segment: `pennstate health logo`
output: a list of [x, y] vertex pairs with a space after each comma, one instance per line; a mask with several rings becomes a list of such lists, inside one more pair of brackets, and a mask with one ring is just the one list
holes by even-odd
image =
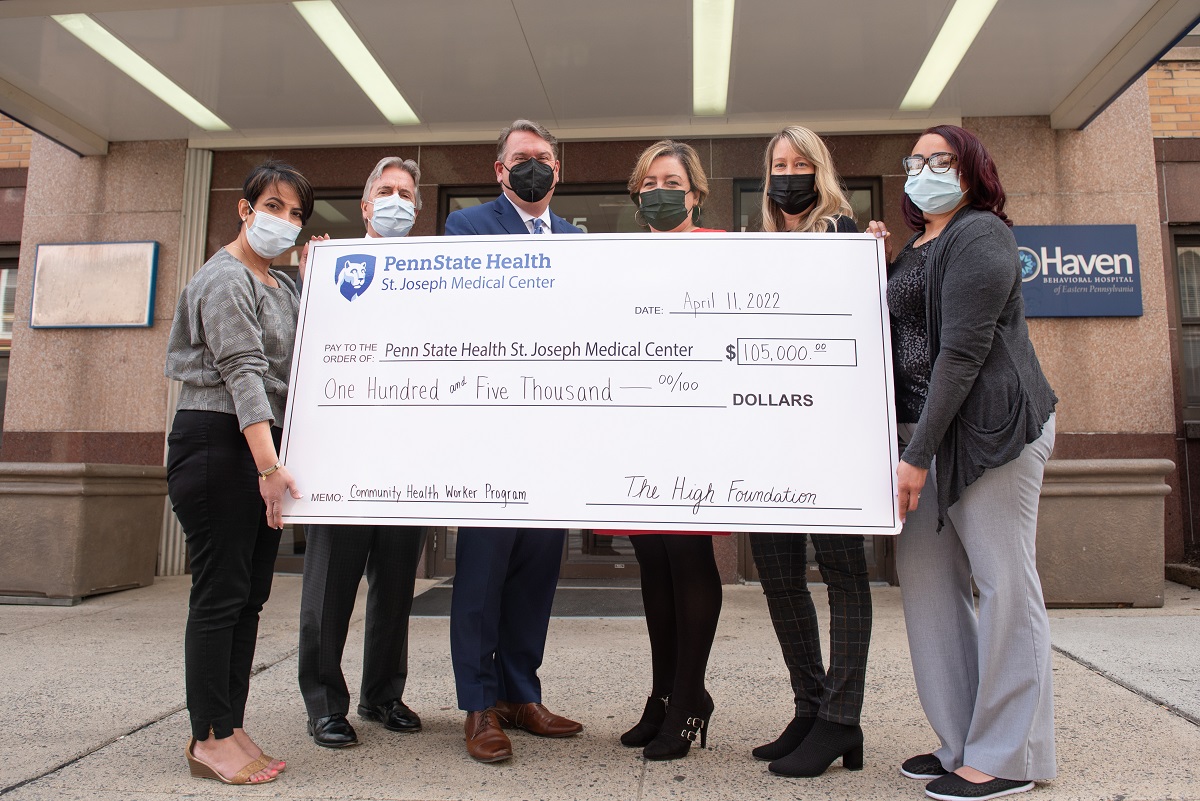
[[1029, 248], [1023, 246], [1018, 248], [1018, 254], [1021, 267], [1021, 274], [1022, 282], [1028, 282], [1038, 276], [1041, 271], [1041, 264], [1040, 259], [1036, 252]]
[[334, 277], [340, 293], [348, 301], [353, 301], [364, 293], [372, 282], [375, 270], [375, 255], [353, 254], [340, 257], [335, 261]]

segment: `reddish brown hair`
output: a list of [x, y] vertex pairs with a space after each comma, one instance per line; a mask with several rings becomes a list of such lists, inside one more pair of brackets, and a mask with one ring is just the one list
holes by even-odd
[[[966, 180], [968, 205], [979, 210], [992, 212], [1009, 226], [1014, 225], [1004, 211], [1006, 196], [994, 162], [981, 141], [972, 133], [960, 127], [952, 125], [939, 125], [926, 129], [921, 135], [935, 134], [946, 140], [957, 159], [956, 167], [960, 176]], [[905, 193], [902, 200], [902, 210], [907, 225], [914, 230], [923, 231], [925, 227], [925, 218], [919, 209]]]

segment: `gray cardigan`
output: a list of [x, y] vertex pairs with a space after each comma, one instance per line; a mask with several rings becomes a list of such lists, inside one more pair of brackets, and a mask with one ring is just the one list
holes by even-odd
[[916, 467], [929, 468], [936, 455], [939, 529], [948, 508], [956, 502], [964, 490], [987, 470], [1015, 460], [1026, 444], [1036, 440], [1058, 401], [1041, 369], [1028, 334], [1021, 291], [1021, 274], [1016, 241], [1010, 229], [993, 213], [966, 207], [957, 213], [931, 247], [926, 266], [926, 313], [931, 376], [927, 400], [902, 459]]
[[297, 288], [288, 276], [272, 269], [278, 288], [271, 288], [254, 278], [249, 269], [223, 248], [200, 268], [179, 297], [169, 338], [165, 375], [183, 382], [178, 408], [236, 414], [240, 429], [265, 420], [281, 426], [285, 410], [299, 304]]

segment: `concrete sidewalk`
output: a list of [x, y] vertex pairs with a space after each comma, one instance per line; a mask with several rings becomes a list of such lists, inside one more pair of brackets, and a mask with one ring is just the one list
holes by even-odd
[[[542, 678], [547, 706], [586, 723], [582, 736], [550, 742], [514, 732], [514, 759], [497, 765], [480, 765], [466, 757], [450, 668], [447, 618], [413, 619], [408, 703], [422, 715], [426, 729], [417, 735], [396, 735], [352, 717], [363, 745], [342, 752], [316, 748], [305, 735], [305, 712], [296, 684], [296, 639], [300, 579], [278, 575], [261, 629], [246, 728], [270, 753], [288, 759], [288, 769], [278, 781], [261, 787], [230, 787], [189, 777], [182, 753], [189, 731], [183, 704], [182, 642], [189, 578], [162, 579], [152, 587], [91, 599], [74, 608], [0, 606], [0, 793], [6, 800], [220, 798], [452, 800], [456, 799], [923, 799], [922, 783], [905, 779], [896, 771], [900, 761], [936, 745], [914, 694], [898, 588], [875, 587], [875, 623], [863, 726], [867, 738], [865, 771], [849, 773], [837, 765], [818, 779], [782, 779], [749, 756], [751, 747], [774, 737], [790, 717], [789, 692], [780, 655], [758, 586], [729, 586], [708, 676], [716, 707], [707, 748], [676, 762], [648, 763], [616, 739], [640, 715], [649, 676], [646, 634], [641, 618], [560, 618], [552, 621]], [[1200, 675], [1200, 591], [1170, 584], [1164, 610], [1052, 610], [1060, 777], [1025, 797], [1041, 801], [1200, 799]], [[361, 603], [347, 648], [345, 671], [354, 687], [362, 657]], [[824, 590], [814, 591], [824, 621]]]

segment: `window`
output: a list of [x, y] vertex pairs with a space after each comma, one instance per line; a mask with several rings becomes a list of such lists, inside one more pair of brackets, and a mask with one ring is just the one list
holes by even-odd
[[9, 360], [12, 342], [19, 249], [19, 244], [0, 245], [0, 426], [2, 428], [7, 387]]
[[1191, 417], [1200, 417], [1200, 233], [1175, 236], [1175, 259], [1180, 309], [1180, 348], [1182, 379], [1182, 390], [1185, 406], [1193, 410]]
[[[641, 232], [645, 230], [634, 221], [635, 207], [624, 186], [616, 184], [561, 186], [556, 187], [551, 207], [553, 212], [588, 233], [614, 233]], [[441, 194], [439, 212], [439, 231], [444, 230], [444, 221], [451, 212], [491, 201], [500, 195], [498, 185], [455, 187], [444, 189]]]
[[[860, 231], [864, 229], [868, 221], [880, 218], [882, 214], [881, 191], [881, 183], [879, 179], [871, 178], [843, 178], [852, 209], [854, 218]], [[738, 231], [762, 231], [761, 213], [762, 191], [762, 181], [755, 179], [742, 179], [734, 182], [734, 213]]]

